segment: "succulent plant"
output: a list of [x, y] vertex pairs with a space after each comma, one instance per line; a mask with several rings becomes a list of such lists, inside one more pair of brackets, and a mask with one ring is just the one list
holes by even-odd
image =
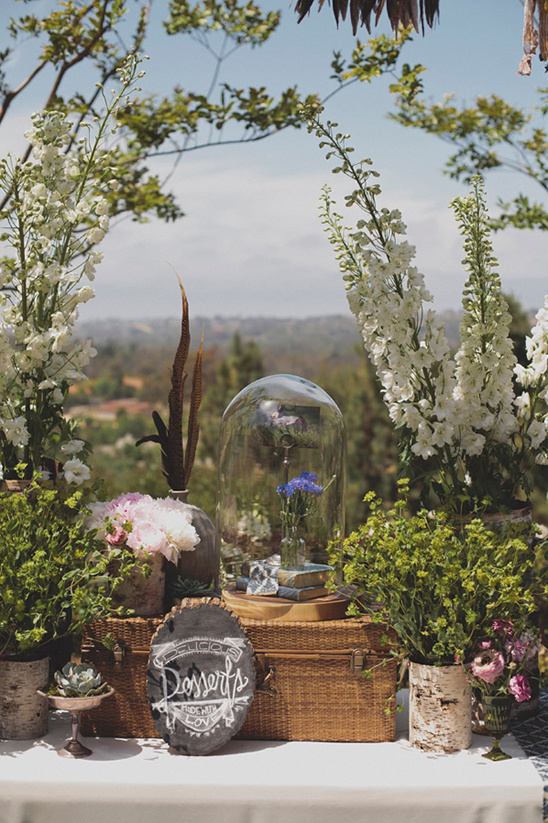
[[108, 689], [108, 685], [102, 681], [101, 675], [93, 664], [89, 663], [82, 663], [78, 664], [70, 662], [65, 665], [61, 671], [56, 671], [54, 676], [57, 686], [57, 691], [59, 695], [66, 697], [85, 697], [92, 696], [104, 693]]
[[169, 584], [169, 589], [172, 596], [176, 598], [180, 598], [196, 596], [204, 596], [212, 592], [212, 583], [204, 583], [195, 579], [178, 577]]

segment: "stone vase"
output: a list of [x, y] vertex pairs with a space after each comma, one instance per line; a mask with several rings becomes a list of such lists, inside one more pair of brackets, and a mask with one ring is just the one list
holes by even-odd
[[453, 752], [468, 748], [471, 743], [471, 688], [467, 681], [464, 669], [459, 665], [439, 666], [424, 665], [411, 662], [409, 670], [409, 738], [411, 745], [424, 751], [441, 752]]
[[207, 586], [212, 585], [216, 588], [218, 584], [220, 557], [220, 548], [215, 525], [209, 516], [200, 508], [188, 502], [189, 490], [170, 490], [170, 497], [182, 501], [190, 511], [192, 523], [199, 537], [199, 542], [194, 550], [181, 552], [177, 565], [177, 573], [182, 579], [196, 581]]
[[40, 738], [45, 735], [48, 729], [48, 706], [45, 697], [38, 695], [37, 690], [47, 691], [49, 679], [49, 657], [37, 660], [23, 661], [0, 660], [0, 739], [21, 740]]

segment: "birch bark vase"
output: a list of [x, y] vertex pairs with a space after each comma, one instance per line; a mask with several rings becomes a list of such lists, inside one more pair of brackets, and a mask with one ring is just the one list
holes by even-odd
[[443, 752], [453, 752], [468, 748], [471, 743], [471, 690], [462, 667], [458, 665], [442, 666], [430, 666], [411, 662], [409, 673], [409, 738], [411, 745], [424, 751]]
[[143, 560], [151, 569], [150, 575], [145, 577], [139, 564], [132, 568], [128, 576], [111, 595], [114, 607], [123, 606], [134, 610], [136, 616], [153, 616], [165, 613], [164, 607], [165, 587], [165, 559], [163, 553], [148, 554]]
[[46, 699], [36, 693], [37, 689], [47, 690], [49, 678], [49, 657], [31, 661], [20, 661], [0, 660], [0, 739], [21, 740], [40, 738], [45, 735], [48, 729], [48, 707]]

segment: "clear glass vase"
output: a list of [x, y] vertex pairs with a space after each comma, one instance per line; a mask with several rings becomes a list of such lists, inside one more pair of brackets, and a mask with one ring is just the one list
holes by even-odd
[[300, 570], [304, 569], [306, 558], [306, 545], [305, 541], [299, 534], [298, 530], [288, 529], [280, 542], [280, 564], [282, 568], [292, 570]]
[[491, 750], [482, 756], [493, 761], [510, 759], [511, 756], [502, 751], [500, 745], [501, 738], [509, 731], [511, 714], [514, 703], [514, 699], [513, 695], [499, 695], [493, 696], [484, 694], [482, 697], [482, 703], [485, 720], [485, 728], [492, 738], [493, 744]]

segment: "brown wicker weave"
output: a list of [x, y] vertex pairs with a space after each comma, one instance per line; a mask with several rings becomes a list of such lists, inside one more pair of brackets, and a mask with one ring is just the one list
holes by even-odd
[[[267, 622], [239, 618], [256, 653], [257, 671], [257, 689], [247, 719], [237, 737], [243, 738], [289, 740], [376, 742], [395, 739], [395, 711], [393, 698], [396, 685], [396, 663], [390, 655], [390, 649], [395, 647], [395, 635], [386, 628], [365, 618], [315, 622]], [[146, 689], [146, 675], [151, 639], [161, 621], [157, 618], [112, 618], [92, 623], [85, 631], [82, 646], [82, 659], [94, 663], [108, 683], [116, 690], [113, 698], [82, 717], [82, 734], [109, 737], [160, 737], [151, 718]], [[102, 644], [108, 634], [115, 640], [115, 649], [110, 651]], [[364, 676], [363, 671], [370, 669], [370, 676]]]
[[[111, 618], [95, 621], [84, 629], [81, 653], [83, 661], [94, 663], [108, 684], [115, 688], [115, 695], [108, 701], [104, 701], [98, 708], [83, 714], [81, 724], [82, 734], [90, 736], [117, 737], [160, 737], [152, 719], [147, 694], [146, 679], [151, 640], [161, 622], [161, 618]], [[114, 649], [110, 650], [102, 643], [109, 634], [114, 640]]]
[[237, 736], [241, 738], [322, 741], [382, 742], [395, 739], [395, 695], [397, 671], [396, 661], [389, 654], [391, 648], [395, 648], [395, 635], [384, 626], [363, 618], [358, 620], [345, 620], [292, 623], [241, 620], [256, 654], [258, 677], [256, 693], [245, 723]]

